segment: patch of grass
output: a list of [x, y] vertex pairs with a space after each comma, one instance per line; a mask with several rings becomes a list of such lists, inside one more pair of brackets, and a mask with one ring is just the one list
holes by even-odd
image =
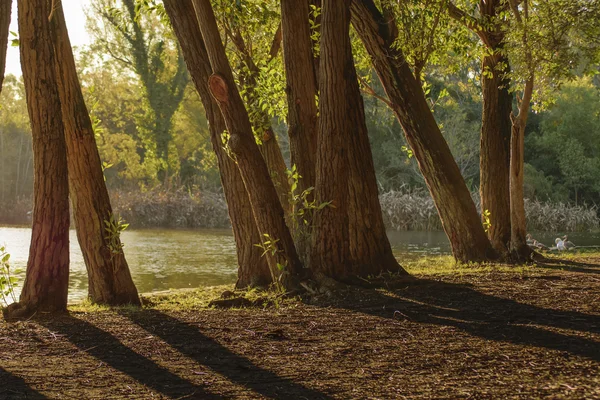
[[452, 256], [428, 256], [405, 262], [403, 266], [411, 275], [453, 275], [474, 274], [490, 272], [498, 272], [523, 273], [531, 270], [532, 267], [523, 265], [521, 266], [512, 266], [504, 264], [484, 263], [457, 263]]

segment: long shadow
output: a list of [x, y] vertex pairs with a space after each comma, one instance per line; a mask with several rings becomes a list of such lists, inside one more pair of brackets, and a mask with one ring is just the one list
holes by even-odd
[[275, 373], [259, 367], [246, 358], [233, 352], [213, 339], [205, 335], [196, 327], [156, 310], [147, 310], [140, 312], [122, 313], [133, 322], [149, 332], [157, 336], [182, 353], [232, 381], [248, 388], [266, 397], [278, 399], [291, 398], [324, 399], [330, 399], [331, 397], [321, 392], [306, 387], [289, 379], [281, 377]]
[[594, 264], [562, 259], [556, 259], [546, 258], [545, 260], [536, 262], [536, 266], [543, 268], [558, 270], [566, 270], [574, 272], [588, 273], [595, 274], [600, 274], [600, 269], [598, 265]]
[[66, 336], [68, 340], [82, 351], [104, 362], [111, 367], [128, 375], [144, 385], [170, 397], [192, 399], [222, 399], [223, 397], [206, 391], [206, 389], [187, 380], [158, 365], [153, 361], [137, 353], [123, 344], [111, 334], [85, 321], [72, 317], [67, 317], [56, 320], [37, 322], [51, 330]]
[[14, 375], [0, 366], [0, 399], [47, 399], [47, 397], [33, 389], [21, 378]]
[[495, 341], [503, 341], [563, 351], [600, 361], [600, 342], [577, 336], [564, 334], [533, 326], [532, 324], [596, 334], [600, 333], [600, 316], [568, 311], [563, 311], [538, 307], [482, 293], [463, 285], [433, 281], [423, 279], [394, 292], [394, 296], [389, 296], [376, 291], [371, 291], [372, 299], [366, 307], [364, 303], [356, 307], [350, 303], [338, 305], [343, 308], [384, 318], [400, 317], [417, 322], [456, 327], [476, 336]]

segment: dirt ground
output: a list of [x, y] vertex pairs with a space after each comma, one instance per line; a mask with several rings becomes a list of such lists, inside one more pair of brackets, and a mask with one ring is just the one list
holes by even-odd
[[388, 399], [392, 398], [429, 399], [528, 399], [537, 398], [600, 399], [600, 258], [588, 257], [566, 266], [555, 263], [513, 271], [499, 270], [421, 276], [413, 283], [387, 281], [379, 288], [349, 290], [327, 298], [288, 302], [278, 307], [222, 310], [201, 308], [169, 311], [155, 305], [141, 310], [75, 312], [54, 319], [38, 315], [30, 321], [13, 323], [0, 322], [0, 399], [216, 399], [241, 398], [312, 399]]

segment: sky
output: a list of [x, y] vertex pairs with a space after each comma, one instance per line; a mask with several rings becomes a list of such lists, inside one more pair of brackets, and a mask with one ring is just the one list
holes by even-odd
[[[84, 8], [89, 6], [91, 0], [62, 0], [63, 8], [72, 46], [82, 46], [90, 43], [90, 38], [85, 29], [86, 18], [84, 12]], [[18, 47], [12, 47], [9, 42], [9, 46], [7, 54], [6, 75], [11, 74], [21, 76], [19, 52]], [[13, 0], [13, 5], [10, 30], [14, 32], [18, 32], [17, 21], [17, 2]], [[9, 40], [14, 38], [11, 33]]]

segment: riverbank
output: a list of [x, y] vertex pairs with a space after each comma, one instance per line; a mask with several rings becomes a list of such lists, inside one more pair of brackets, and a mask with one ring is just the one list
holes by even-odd
[[[199, 229], [228, 228], [230, 225], [226, 201], [222, 193], [182, 189], [169, 191], [159, 188], [145, 191], [112, 191], [111, 198], [114, 212], [119, 215], [135, 229], [154, 228]], [[393, 190], [379, 195], [384, 222], [388, 230], [399, 231], [442, 231], [442, 226], [435, 205], [427, 190], [404, 187], [399, 190]], [[525, 209], [529, 231], [591, 232], [600, 229], [600, 221], [596, 207], [583, 204], [555, 203], [525, 199]], [[31, 199], [21, 199], [12, 203], [0, 204], [0, 224], [30, 224], [30, 217], [28, 213], [32, 208]], [[475, 204], [479, 208], [479, 193], [472, 193]]]
[[133, 399], [164, 398], [199, 399], [222, 398], [538, 398], [600, 398], [600, 255], [593, 253], [532, 267], [456, 267], [445, 258], [430, 259], [426, 271], [423, 263], [406, 266], [418, 278], [415, 282], [397, 281], [392, 276], [370, 288], [353, 288], [328, 296], [267, 302], [266, 306], [220, 310], [207, 307], [208, 301], [218, 296], [223, 288], [152, 295], [143, 310], [123, 309], [113, 311], [84, 305], [72, 307], [70, 315], [52, 319], [39, 315], [26, 322], [10, 323], [0, 322], [0, 399], [40, 398]]

